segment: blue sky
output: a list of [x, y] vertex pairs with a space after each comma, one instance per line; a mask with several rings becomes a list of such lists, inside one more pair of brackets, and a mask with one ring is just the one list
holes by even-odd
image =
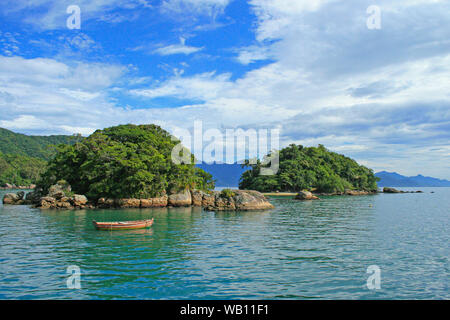
[[[176, 128], [191, 128], [195, 120], [202, 120], [205, 128], [281, 128], [281, 146], [296, 143], [307, 145], [323, 144], [330, 149], [347, 155], [376, 170], [396, 171], [406, 175], [422, 174], [450, 179], [450, 2], [445, 0], [372, 1], [304, 0], [161, 0], [157, 1], [135, 0], [18, 0], [0, 2], [0, 126], [26, 134], [88, 134], [99, 128], [126, 123], [155, 123], [170, 131]], [[81, 29], [68, 29], [66, 8], [77, 4], [81, 10]], [[367, 7], [377, 5], [381, 11], [381, 29], [369, 29]]]

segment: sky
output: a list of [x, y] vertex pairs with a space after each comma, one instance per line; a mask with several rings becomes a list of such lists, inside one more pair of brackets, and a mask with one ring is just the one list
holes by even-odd
[[[450, 179], [450, 0], [344, 0], [156, 0], [18, 0], [12, 1], [0, 0], [0, 126], [16, 132], [38, 135], [79, 133], [88, 135], [98, 129], [120, 124], [157, 124], [173, 133], [178, 128], [192, 129], [195, 121], [202, 121], [204, 128], [280, 129], [280, 147], [294, 143], [308, 146], [325, 145], [328, 149], [344, 154], [377, 171], [385, 170], [411, 176], [419, 174]], [[74, 5], [80, 8], [80, 29], [71, 27], [73, 12], [67, 8]]]

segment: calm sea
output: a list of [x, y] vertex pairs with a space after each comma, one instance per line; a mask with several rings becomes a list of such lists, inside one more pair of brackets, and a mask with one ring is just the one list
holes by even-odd
[[[449, 280], [450, 188], [418, 188], [426, 192], [422, 194], [385, 194], [355, 197], [330, 197], [314, 202], [298, 202], [290, 199], [272, 198], [275, 210], [260, 212], [213, 213], [197, 208], [128, 210], [58, 211], [43, 211], [25, 206], [0, 206], [0, 299], [288, 299], [450, 299]], [[141, 219], [155, 217], [155, 225], [149, 230], [110, 232], [95, 231], [91, 220], [104, 221]], [[367, 268], [374, 265], [380, 269], [380, 290], [369, 290], [367, 286]], [[74, 265], [80, 268], [80, 289], [69, 289], [67, 268]]]

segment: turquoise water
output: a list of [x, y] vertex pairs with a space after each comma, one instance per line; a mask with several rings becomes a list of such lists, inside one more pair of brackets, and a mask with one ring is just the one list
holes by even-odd
[[[0, 299], [287, 299], [449, 299], [449, 256], [450, 188], [420, 188], [425, 194], [382, 194], [374, 196], [346, 197], [329, 197], [317, 202], [299, 202], [288, 199], [270, 199], [277, 208], [264, 212], [214, 213], [197, 208], [128, 210], [58, 211], [43, 211], [25, 206], [0, 206]], [[91, 221], [132, 220], [155, 217], [155, 225], [149, 230], [102, 232], [94, 230]], [[369, 265], [377, 265], [381, 270], [381, 290], [369, 290], [365, 284], [369, 275], [366, 271]], [[68, 276], [66, 270], [69, 265], [78, 265], [81, 270], [81, 289], [68, 289], [66, 283]]]

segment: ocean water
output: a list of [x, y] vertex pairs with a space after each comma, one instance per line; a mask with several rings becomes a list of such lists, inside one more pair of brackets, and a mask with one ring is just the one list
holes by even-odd
[[[418, 188], [426, 192], [422, 194], [387, 194], [353, 197], [348, 196], [328, 197], [316, 202], [301, 202], [284, 198], [270, 198], [276, 209], [263, 212], [214, 213], [197, 208], [70, 211], [43, 211], [25, 206], [0, 206], [0, 299], [446, 299], [450, 299], [449, 280], [450, 188]], [[91, 220], [104, 221], [141, 219], [155, 217], [155, 224], [151, 229], [114, 232], [95, 231]], [[370, 291], [367, 286], [367, 268], [375, 264], [380, 270], [380, 289]], [[80, 289], [70, 289], [67, 285], [68, 277], [67, 268], [73, 265], [80, 267]]]

